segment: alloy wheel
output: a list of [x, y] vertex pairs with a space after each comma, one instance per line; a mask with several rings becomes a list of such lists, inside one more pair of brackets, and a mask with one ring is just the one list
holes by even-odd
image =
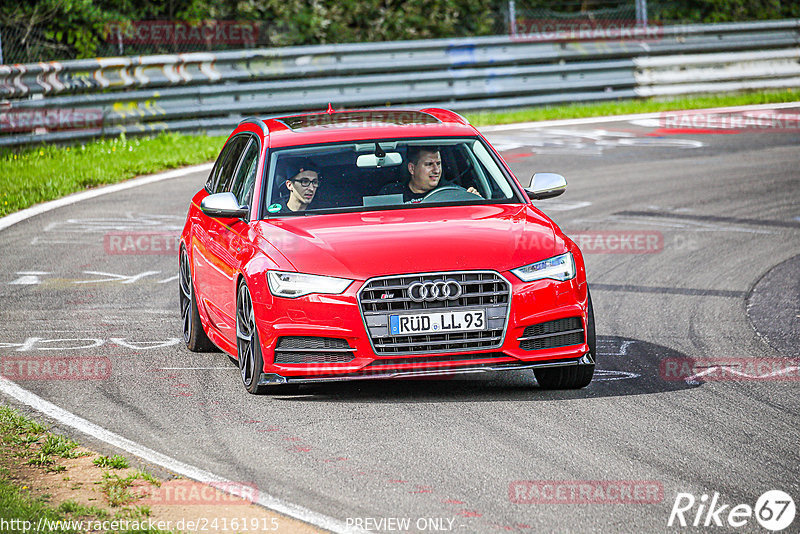
[[237, 338], [238, 360], [243, 383], [247, 387], [251, 387], [255, 374], [255, 357], [254, 353], [255, 331], [255, 320], [253, 312], [252, 301], [249, 291], [246, 285], [242, 284], [239, 289], [237, 304], [236, 332]]

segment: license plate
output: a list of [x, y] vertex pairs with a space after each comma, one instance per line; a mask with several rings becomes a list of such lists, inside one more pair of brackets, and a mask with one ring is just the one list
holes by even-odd
[[390, 335], [405, 335], [473, 331], [486, 330], [485, 310], [474, 310], [472, 311], [459, 311], [418, 314], [390, 315], [389, 326]]

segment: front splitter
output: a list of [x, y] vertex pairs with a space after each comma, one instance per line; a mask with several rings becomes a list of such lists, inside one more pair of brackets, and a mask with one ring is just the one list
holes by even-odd
[[318, 377], [288, 377], [272, 373], [261, 373], [258, 386], [275, 386], [287, 384], [305, 384], [362, 380], [381, 380], [400, 379], [461, 374], [469, 374], [542, 368], [547, 368], [578, 365], [595, 365], [594, 356], [588, 352], [581, 357], [574, 359], [524, 363], [496, 364], [490, 364], [467, 367], [443, 368], [420, 370], [390, 370], [356, 374], [330, 375]]

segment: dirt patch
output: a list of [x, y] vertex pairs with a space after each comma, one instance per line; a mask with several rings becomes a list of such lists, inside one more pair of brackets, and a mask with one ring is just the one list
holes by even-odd
[[[218, 485], [204, 484], [180, 478], [161, 481], [132, 468], [112, 469], [96, 466], [93, 461], [100, 455], [81, 446], [73, 450], [81, 455], [76, 458], [56, 458], [55, 463], [47, 468], [26, 464], [38, 445], [34, 444], [28, 449], [4, 444], [0, 460], [0, 465], [7, 470], [7, 477], [32, 498], [43, 497], [53, 509], [69, 501], [82, 507], [79, 512], [67, 514], [71, 519], [84, 521], [83, 532], [100, 532], [138, 528], [148, 528], [179, 532], [225, 533], [246, 532], [269, 532], [310, 534], [324, 531], [297, 520], [276, 513], [253, 504], [258, 498], [257, 488], [246, 485]], [[127, 480], [129, 484], [122, 491], [115, 482]], [[113, 507], [111, 500], [116, 497], [124, 502]], [[240, 497], [231, 496], [230, 492], [237, 493]]]

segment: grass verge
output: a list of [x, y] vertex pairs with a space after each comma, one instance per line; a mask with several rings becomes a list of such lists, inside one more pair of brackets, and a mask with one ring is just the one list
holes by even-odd
[[123, 135], [113, 139], [103, 139], [78, 145], [67, 146], [45, 145], [20, 149], [0, 149], [0, 174], [3, 178], [3, 187], [0, 193], [0, 217], [41, 202], [47, 201], [97, 186], [123, 181], [136, 176], [173, 168], [210, 161], [217, 156], [226, 137], [190, 136], [170, 133], [151, 137], [127, 138]]
[[[4, 518], [8, 521], [16, 521], [16, 524], [10, 523], [4, 531], [21, 531], [26, 524], [35, 525], [44, 520], [53, 523], [67, 519], [66, 513], [50, 507], [45, 499], [30, 496], [26, 486], [19, 486], [9, 480], [9, 470], [4, 468], [0, 470], [0, 518]], [[74, 529], [65, 528], [62, 532], [67, 533], [75, 532]]]
[[[320, 534], [322, 530], [298, 520], [283, 516], [254, 504], [259, 492], [254, 484], [230, 482], [222, 486], [241, 485], [248, 493], [238, 497], [225, 493], [213, 484], [198, 482], [177, 477], [162, 481], [147, 472], [130, 467], [124, 456], [102, 456], [60, 436], [51, 433], [43, 426], [7, 406], [0, 406], [0, 533], [59, 532], [122, 534], [166, 534], [178, 532], [268, 532], [300, 534]], [[49, 462], [28, 462], [43, 453]]]
[[[0, 405], [0, 440], [3, 446], [0, 456], [0, 532], [29, 532], [33, 530], [46, 532], [75, 533], [84, 531], [74, 527], [79, 520], [85, 528], [91, 524], [127, 519], [126, 525], [141, 522], [150, 516], [149, 506], [137, 506], [138, 495], [130, 488], [137, 479], [159, 487], [161, 482], [144, 472], [135, 471], [122, 476], [108, 471], [97, 471], [96, 481], [91, 484], [99, 487], [97, 505], [78, 502], [70, 498], [56, 505], [52, 503], [52, 495], [34, 491], [32, 480], [50, 480], [49, 488], [53, 488], [54, 476], [61, 477], [61, 486], [68, 487], [76, 494], [85, 487], [86, 483], [73, 484], [72, 477], [54, 473], [66, 473], [67, 467], [60, 463], [64, 459], [73, 459], [93, 454], [79, 449], [79, 445], [66, 437], [50, 433], [44, 426], [22, 415], [12, 408]], [[129, 462], [122, 456], [107, 457], [101, 456], [93, 461], [94, 466], [121, 469]], [[165, 532], [151, 529], [125, 530], [124, 532], [140, 534]]]
[[97, 458], [93, 461], [94, 465], [105, 468], [122, 469], [128, 468], [129, 466], [127, 459], [119, 455], [114, 455], [113, 457], [101, 456]]
[[[51, 200], [95, 186], [119, 182], [140, 175], [213, 160], [224, 143], [225, 137], [191, 136], [169, 133], [151, 137], [103, 139], [79, 145], [67, 146], [45, 145], [20, 149], [0, 149], [0, 175], [5, 180], [0, 193], [0, 217], [45, 201]], [[778, 91], [763, 91], [734, 94], [703, 95], [668, 99], [648, 99], [550, 106], [515, 110], [466, 113], [466, 117], [476, 126], [558, 119], [574, 118], [758, 104], [800, 101], [800, 89], [790, 89]]]

